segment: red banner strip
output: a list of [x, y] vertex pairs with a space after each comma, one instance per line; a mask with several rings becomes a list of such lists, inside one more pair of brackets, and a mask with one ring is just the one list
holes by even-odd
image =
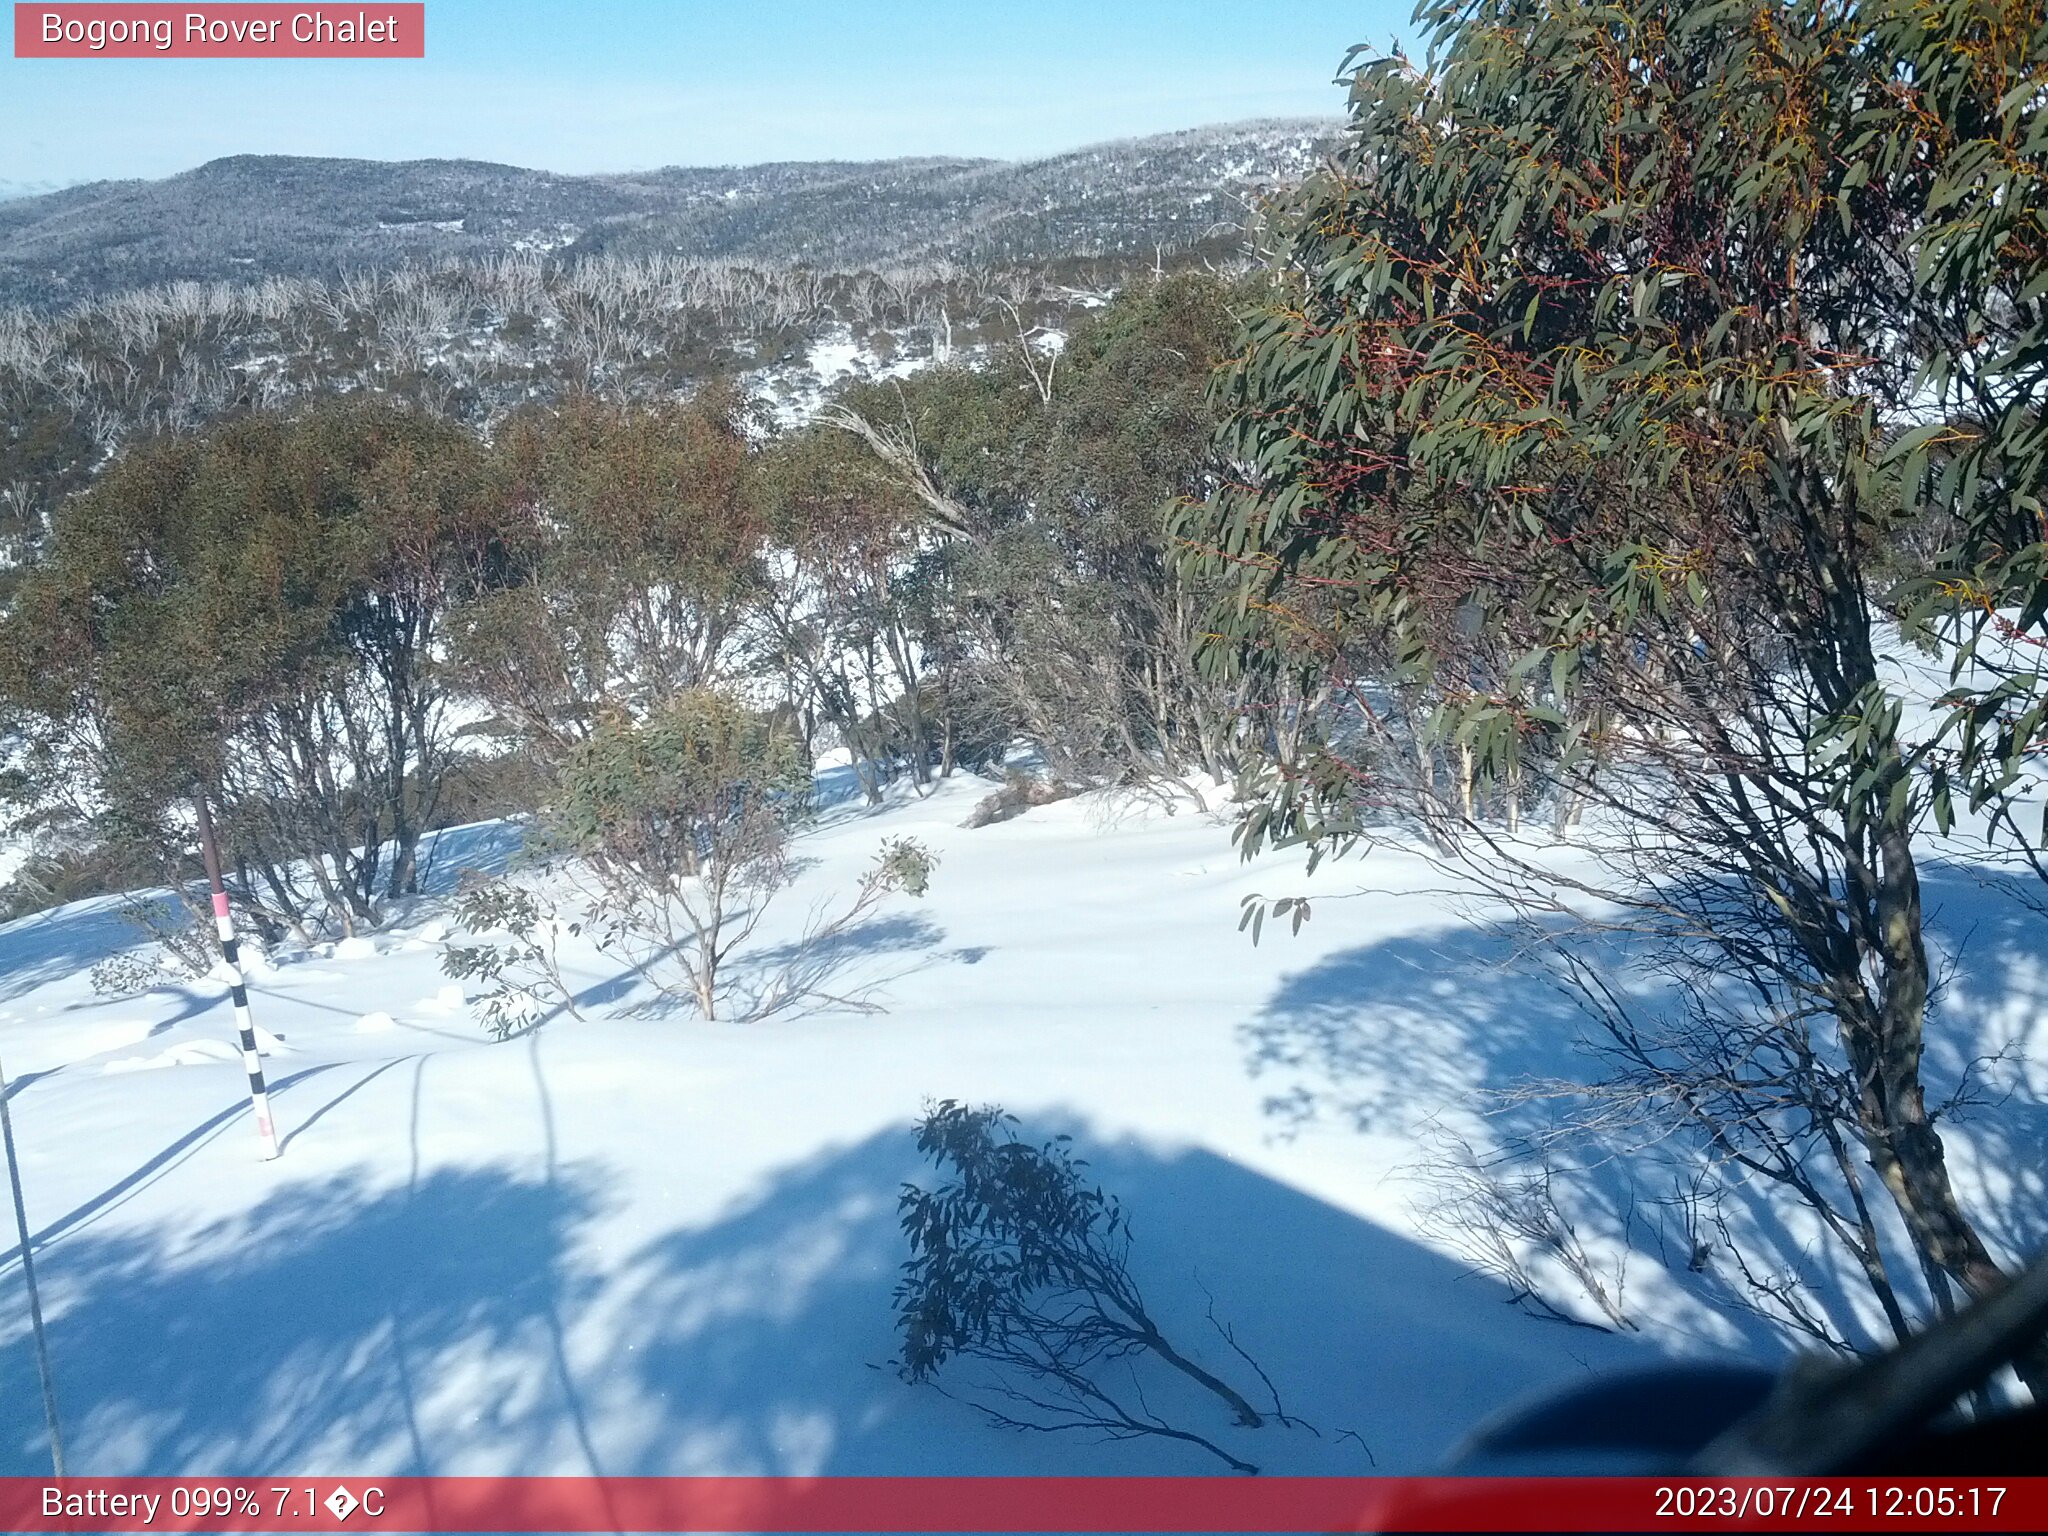
[[360, 2], [352, 3], [281, 4], [277, 3], [178, 4], [158, 3], [16, 3], [14, 7], [14, 53], [17, 58], [424, 58], [425, 48], [425, 4]]
[[1870, 1479], [1498, 1478], [515, 1478], [0, 1478], [0, 1530], [12, 1532], [791, 1532], [949, 1533], [954, 1532], [1603, 1532], [1669, 1530], [1876, 1530], [2037, 1531], [2048, 1529], [2048, 1478]]

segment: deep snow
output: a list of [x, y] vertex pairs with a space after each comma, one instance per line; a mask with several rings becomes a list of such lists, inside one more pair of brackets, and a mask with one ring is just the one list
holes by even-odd
[[[594, 950], [570, 953], [583, 1013], [494, 1044], [441, 973], [443, 899], [426, 897], [370, 943], [286, 958], [254, 978], [284, 1156], [260, 1164], [223, 988], [209, 981], [102, 1001], [84, 972], [135, 938], [106, 902], [83, 903], [0, 928], [0, 1031], [73, 1471], [94, 1474], [1215, 1472], [1221, 1465], [1182, 1445], [1006, 1433], [888, 1371], [898, 1185], [925, 1178], [909, 1130], [926, 1099], [996, 1100], [1041, 1135], [1066, 1130], [1134, 1217], [1138, 1272], [1175, 1341], [1227, 1375], [1245, 1375], [1205, 1318], [1210, 1299], [1297, 1413], [1324, 1432], [1193, 1424], [1272, 1472], [1426, 1471], [1484, 1414], [1533, 1390], [1666, 1355], [1767, 1347], [1640, 1267], [1630, 1280], [1646, 1331], [1617, 1337], [1534, 1319], [1417, 1232], [1412, 1172], [1434, 1134], [1483, 1135], [1474, 1090], [1570, 1063], [1571, 1011], [1441, 898], [1423, 861], [1382, 849], [1366, 866], [1328, 865], [1307, 888], [1330, 892], [1300, 936], [1239, 934], [1239, 898], [1305, 888], [1294, 859], [1241, 863], [1219, 818], [1090, 795], [973, 832], [957, 825], [989, 784], [966, 776], [872, 812], [842, 797], [801, 842], [808, 868], [768, 923], [767, 948], [794, 932], [811, 901], [846, 892], [885, 836], [916, 835], [943, 858], [927, 900], [892, 899], [844, 948], [840, 985], [876, 985], [885, 1014], [815, 1011], [739, 1026], [651, 1008], [647, 990]], [[1972, 941], [1955, 984], [1978, 1040], [2042, 1041], [2048, 1020], [2031, 930], [1972, 880], [1934, 875], [1931, 898]], [[2006, 1245], [2039, 1245], [2044, 1084], [2024, 1071], [1978, 1140], [1952, 1129], [1956, 1165], [1994, 1204], [1986, 1223]], [[0, 1473], [47, 1464], [12, 1232], [0, 1248]], [[462, 867], [502, 868], [517, 834], [496, 824], [442, 835], [431, 884], [444, 896]]]

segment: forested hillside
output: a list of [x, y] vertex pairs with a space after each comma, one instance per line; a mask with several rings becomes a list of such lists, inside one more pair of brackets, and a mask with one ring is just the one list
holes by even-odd
[[467, 161], [376, 162], [257, 156], [226, 158], [161, 181], [94, 183], [0, 202], [0, 302], [46, 308], [171, 281], [336, 276], [347, 271], [521, 252], [620, 253], [837, 269], [953, 262], [1006, 265], [1234, 248], [1258, 191], [1297, 180], [1334, 141], [1334, 123], [1253, 122], [1107, 144], [1027, 163], [921, 158], [871, 163], [793, 163], [577, 177]]

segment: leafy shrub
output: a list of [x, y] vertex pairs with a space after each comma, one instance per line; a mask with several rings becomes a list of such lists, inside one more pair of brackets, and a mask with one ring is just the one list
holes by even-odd
[[118, 906], [123, 918], [153, 941], [171, 970], [195, 979], [208, 975], [220, 957], [216, 927], [210, 912], [188, 893], [168, 903], [141, 895], [125, 895]]
[[88, 974], [89, 981], [96, 995], [107, 998], [126, 997], [150, 990], [163, 979], [163, 969], [153, 954], [121, 954], [104, 959], [92, 966]]
[[1114, 1438], [1161, 1436], [1197, 1445], [1246, 1473], [1258, 1469], [1199, 1433], [1174, 1426], [1154, 1413], [1134, 1372], [1129, 1390], [1112, 1383], [1107, 1367], [1147, 1362], [1170, 1369], [1225, 1404], [1239, 1427], [1258, 1428], [1267, 1418], [1236, 1390], [1174, 1347], [1154, 1320], [1129, 1271], [1130, 1223], [1121, 1202], [1085, 1178], [1086, 1163], [1072, 1156], [1064, 1135], [1036, 1145], [1017, 1138], [1014, 1118], [998, 1108], [943, 1101], [930, 1108], [916, 1131], [918, 1149], [954, 1178], [933, 1190], [905, 1185], [898, 1212], [912, 1251], [894, 1295], [900, 1344], [897, 1368], [906, 1381], [926, 1383], [958, 1357], [992, 1366], [993, 1378], [972, 1388], [969, 1399], [999, 1426], [1021, 1430], [1087, 1429]]
[[568, 758], [554, 815], [563, 843], [582, 860], [597, 884], [588, 916], [601, 947], [624, 958], [666, 994], [690, 1001], [706, 1019], [717, 1018], [731, 956], [753, 935], [774, 897], [793, 878], [786, 852], [790, 825], [808, 807], [809, 767], [795, 733], [723, 692], [693, 688], [670, 699], [646, 719], [608, 718]]
[[894, 890], [919, 898], [925, 895], [938, 862], [937, 858], [921, 841], [908, 837], [896, 837], [884, 842], [868, 880], [880, 891]]
[[509, 942], [449, 946], [441, 960], [444, 973], [459, 981], [480, 980], [491, 988], [476, 1000], [490, 1032], [501, 1041], [528, 1025], [542, 1008], [551, 1003], [580, 1019], [572, 994], [560, 971], [558, 948], [561, 935], [579, 935], [582, 924], [561, 922], [552, 903], [537, 893], [506, 878], [466, 880], [453, 903], [457, 922], [474, 936], [500, 932], [509, 935]]
[[139, 858], [130, 847], [93, 845], [50, 852], [37, 851], [23, 861], [10, 881], [0, 887], [0, 922], [81, 900], [153, 883], [160, 875], [158, 864]]

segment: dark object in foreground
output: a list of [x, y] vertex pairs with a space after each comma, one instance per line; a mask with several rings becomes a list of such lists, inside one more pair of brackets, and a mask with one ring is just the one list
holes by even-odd
[[1451, 1470], [1472, 1475], [1554, 1474], [1768, 1476], [1893, 1475], [2013, 1475], [2039, 1472], [2048, 1442], [2048, 1406], [2040, 1404], [1962, 1419], [1955, 1408], [2048, 1332], [2048, 1256], [2043, 1256], [1999, 1293], [1927, 1328], [1894, 1350], [1846, 1364], [1806, 1359], [1780, 1375], [1745, 1367], [1674, 1367], [1610, 1378], [1509, 1411], [1485, 1425], [1452, 1457]]

